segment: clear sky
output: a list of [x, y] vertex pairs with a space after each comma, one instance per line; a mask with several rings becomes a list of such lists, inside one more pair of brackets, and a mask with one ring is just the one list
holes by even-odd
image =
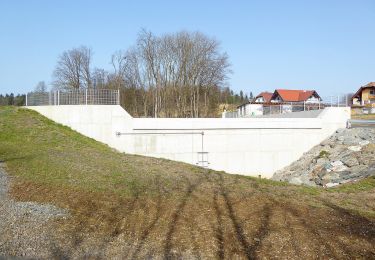
[[51, 82], [54, 68], [58, 57], [64, 50], [85, 45], [94, 50], [93, 66], [110, 69], [109, 61], [112, 53], [120, 49], [125, 49], [134, 44], [139, 30], [144, 28], [158, 35], [183, 30], [200, 31], [221, 41], [222, 50], [228, 52], [233, 72], [228, 84], [235, 90], [257, 93], [263, 90], [273, 90], [277, 88], [306, 89], [315, 89], [323, 96], [354, 91], [360, 86], [375, 80], [375, 0], [322, 0], [270, 1], [266, 0], [254, 1], [187, 0], [111, 1], [103, 1], [0, 0], [0, 93], [12, 92], [17, 93], [32, 90], [39, 81]]

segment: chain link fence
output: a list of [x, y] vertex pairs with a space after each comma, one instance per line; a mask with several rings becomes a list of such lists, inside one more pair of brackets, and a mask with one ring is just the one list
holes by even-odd
[[37, 106], [60, 105], [120, 105], [120, 90], [102, 89], [79, 89], [77, 90], [61, 90], [46, 92], [31, 92], [26, 94], [26, 106]]

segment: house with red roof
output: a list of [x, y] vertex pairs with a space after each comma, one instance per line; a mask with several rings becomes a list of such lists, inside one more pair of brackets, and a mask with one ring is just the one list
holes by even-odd
[[260, 94], [255, 97], [254, 102], [259, 103], [269, 103], [271, 100], [271, 96], [272, 98], [273, 93], [269, 92], [261, 92]]
[[310, 103], [318, 103], [322, 100], [321, 98], [315, 90], [298, 90], [280, 89], [276, 89], [272, 95], [271, 100], [271, 102], [286, 103], [293, 103], [298, 102], [303, 103], [301, 102]]
[[320, 104], [322, 100], [318, 93], [314, 90], [300, 90], [280, 89], [276, 89], [273, 93], [269, 92], [262, 92], [256, 96], [254, 100], [249, 101], [237, 107], [238, 117], [255, 116], [263, 115], [269, 113], [285, 113], [301, 111], [307, 110], [320, 108]]

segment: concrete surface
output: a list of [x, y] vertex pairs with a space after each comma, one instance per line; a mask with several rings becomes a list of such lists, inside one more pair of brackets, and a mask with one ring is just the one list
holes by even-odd
[[42, 106], [28, 107], [57, 122], [70, 127], [75, 130], [98, 141], [105, 143], [121, 152], [164, 158], [225, 171], [229, 173], [267, 177], [271, 177], [274, 172], [288, 165], [297, 159], [310, 149], [332, 134], [339, 128], [345, 128], [347, 121], [350, 117], [350, 107], [333, 107], [324, 109], [317, 117], [309, 118], [191, 118], [187, 119], [175, 118], [133, 118], [120, 106], [86, 105], [80, 106]]

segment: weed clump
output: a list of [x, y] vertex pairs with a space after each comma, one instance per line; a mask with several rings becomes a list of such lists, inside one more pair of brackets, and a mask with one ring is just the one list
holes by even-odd
[[325, 150], [321, 150], [318, 156], [318, 159], [323, 158], [329, 158], [327, 157], [331, 154], [329, 152]]

